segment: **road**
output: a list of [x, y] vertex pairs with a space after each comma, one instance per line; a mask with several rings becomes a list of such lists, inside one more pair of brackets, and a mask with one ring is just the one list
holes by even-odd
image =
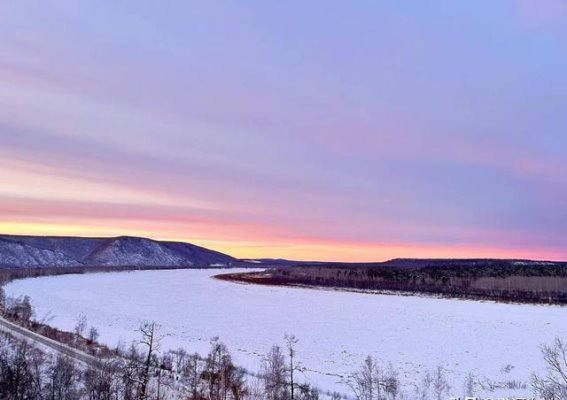
[[11, 334], [16, 337], [22, 338], [32, 342], [41, 347], [46, 347], [58, 353], [62, 354], [82, 363], [90, 365], [97, 365], [98, 361], [95, 357], [79, 350], [70, 347], [51, 339], [26, 329], [7, 320], [1, 317], [0, 318], [0, 330]]

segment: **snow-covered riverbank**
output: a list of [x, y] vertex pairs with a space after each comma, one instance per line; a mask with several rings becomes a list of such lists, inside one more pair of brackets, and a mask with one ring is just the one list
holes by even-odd
[[257, 370], [261, 358], [272, 344], [281, 344], [285, 333], [295, 334], [299, 339], [298, 356], [309, 371], [306, 378], [326, 389], [348, 391], [338, 376], [352, 373], [369, 353], [400, 370], [402, 381], [409, 382], [421, 376], [424, 370], [440, 365], [448, 370], [458, 395], [466, 372], [499, 380], [527, 380], [531, 372], [541, 370], [543, 365], [538, 346], [558, 336], [567, 336], [567, 310], [561, 307], [505, 304], [408, 296], [383, 295], [237, 284], [209, 278], [227, 270], [175, 270], [171, 271], [145, 271], [44, 277], [12, 282], [6, 288], [7, 294], [13, 296], [27, 294], [31, 296], [39, 319], [49, 316], [51, 326], [71, 330], [79, 313], [101, 332], [101, 341], [112, 344], [137, 338], [136, 329], [142, 319], [154, 320], [160, 324], [163, 337], [162, 348], [182, 347], [189, 351], [207, 352], [211, 336], [220, 336], [233, 353], [237, 363], [251, 370]]

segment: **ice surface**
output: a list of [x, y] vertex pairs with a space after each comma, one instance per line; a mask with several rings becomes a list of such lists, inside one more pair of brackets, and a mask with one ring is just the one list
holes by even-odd
[[[211, 336], [219, 336], [229, 347], [237, 363], [251, 370], [257, 370], [262, 356], [272, 344], [282, 344], [285, 333], [295, 334], [299, 339], [298, 356], [308, 371], [307, 378], [322, 388], [349, 392], [339, 376], [350, 374], [369, 353], [400, 370], [402, 379], [408, 384], [419, 380], [424, 370], [441, 365], [449, 371], [456, 395], [460, 395], [465, 374], [470, 371], [481, 377], [488, 377], [494, 380], [517, 379], [527, 382], [532, 371], [540, 371], [544, 368], [538, 347], [558, 336], [567, 337], [567, 309], [556, 306], [520, 305], [414, 296], [381, 295], [307, 289], [245, 285], [211, 279], [211, 275], [228, 272], [224, 270], [175, 270], [171, 271], [145, 271], [44, 277], [11, 282], [6, 289], [8, 296], [31, 295], [38, 317], [51, 316], [49, 324], [71, 331], [79, 314], [84, 314], [92, 325], [99, 329], [101, 341], [114, 345], [119, 341], [128, 342], [137, 338], [136, 328], [143, 319], [159, 322], [163, 336], [162, 348], [182, 348], [206, 354]], [[509, 373], [501, 371], [508, 364], [514, 367]]]

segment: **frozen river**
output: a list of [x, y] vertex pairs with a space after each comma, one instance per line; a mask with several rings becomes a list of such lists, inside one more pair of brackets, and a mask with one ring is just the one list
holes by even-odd
[[91, 274], [36, 278], [12, 282], [5, 288], [9, 296], [31, 295], [38, 319], [48, 317], [51, 325], [71, 331], [78, 316], [83, 313], [90, 323], [99, 329], [101, 341], [111, 345], [137, 339], [136, 329], [142, 320], [153, 320], [161, 325], [162, 348], [184, 348], [188, 351], [206, 353], [211, 337], [218, 336], [228, 345], [237, 363], [251, 370], [257, 370], [262, 356], [272, 344], [283, 344], [284, 333], [295, 334], [299, 340], [298, 357], [308, 370], [308, 378], [322, 388], [349, 392], [338, 376], [349, 374], [370, 354], [398, 369], [403, 380], [409, 382], [419, 379], [424, 371], [440, 365], [448, 370], [458, 395], [466, 372], [498, 380], [517, 379], [527, 381], [532, 371], [540, 371], [544, 368], [538, 347], [558, 336], [567, 337], [567, 309], [554, 306], [518, 305], [412, 296], [400, 296], [247, 285], [216, 280], [209, 277], [227, 270], [174, 270]]

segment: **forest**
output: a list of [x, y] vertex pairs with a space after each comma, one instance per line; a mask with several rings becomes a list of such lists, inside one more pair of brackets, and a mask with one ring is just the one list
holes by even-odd
[[381, 263], [357, 264], [329, 263], [302, 264], [273, 268], [263, 272], [222, 275], [216, 276], [221, 279], [243, 281], [251, 283], [278, 285], [298, 285], [354, 289], [434, 294], [453, 297], [532, 303], [546, 303], [563, 304], [567, 303], [567, 262], [538, 262], [518, 260], [423, 260], [399, 259]]

